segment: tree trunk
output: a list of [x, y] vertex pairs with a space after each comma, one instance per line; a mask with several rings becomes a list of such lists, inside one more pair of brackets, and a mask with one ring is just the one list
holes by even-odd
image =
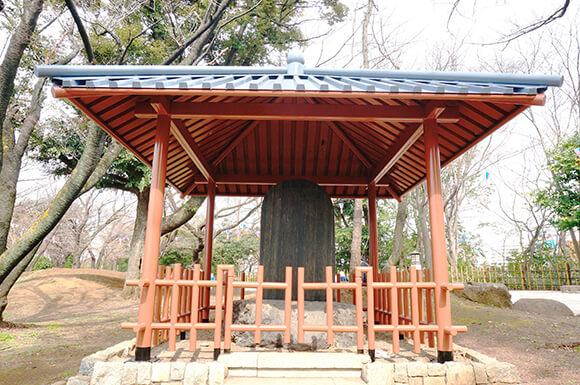
[[12, 111], [15, 113], [20, 107], [14, 104], [10, 107], [10, 112], [6, 117], [2, 125], [4, 154], [3, 152], [3, 166], [0, 172], [0, 202], [3, 202], [0, 206], [0, 254], [6, 250], [8, 236], [12, 219], [16, 196], [18, 178], [20, 174], [23, 156], [28, 144], [30, 136], [40, 117], [41, 110], [45, 95], [43, 91], [46, 79], [38, 80], [32, 92], [29, 110], [19, 128], [18, 137], [16, 137], [15, 130], [11, 120]]
[[10, 291], [18, 279], [33, 259], [41, 244], [39, 243], [22, 259], [19, 262], [10, 272], [0, 283], [0, 325], [3, 321], [3, 315], [6, 308], [8, 304], [8, 295]]
[[[147, 186], [137, 194], [137, 207], [135, 221], [131, 241], [126, 278], [126, 280], [137, 280], [140, 276], [140, 265], [144, 250], [146, 226], [149, 198], [150, 190], [150, 186]], [[135, 287], [131, 287], [124, 285], [123, 294], [126, 298], [137, 298], [138, 294], [138, 289]]]
[[451, 266], [456, 266], [458, 257], [458, 211], [457, 202], [456, 200], [450, 204], [454, 207], [452, 215], [448, 219], [447, 233], [448, 247], [448, 264]]
[[18, 278], [34, 257], [34, 253], [40, 245], [42, 241], [55, 227], [77, 197], [83, 186], [97, 165], [102, 151], [105, 135], [104, 131], [95, 124], [91, 125], [84, 151], [75, 169], [50, 205], [45, 211], [12, 246], [0, 255], [0, 287], [2, 287], [0, 310], [0, 320], [5, 307], [8, 293]]
[[417, 212], [417, 219], [416, 217], [417, 224], [418, 236], [422, 244], [424, 260], [424, 266], [429, 269], [432, 269], [432, 256], [431, 239], [428, 224], [427, 202], [425, 202], [423, 198], [424, 194], [424, 184], [420, 186], [420, 191], [415, 192], [415, 200], [414, 205]]
[[46, 210], [10, 248], [0, 255], [0, 280], [4, 280], [11, 270], [36, 247], [57, 224], [77, 197], [83, 186], [97, 165], [101, 155], [104, 142], [105, 134], [102, 129], [93, 123], [91, 126], [84, 151], [75, 169], [57, 195]]
[[388, 262], [387, 266], [394, 266], [398, 264], [401, 258], [402, 254], [403, 236], [403, 232], [406, 221], [408, 214], [407, 208], [409, 201], [406, 195], [397, 206], [397, 211], [395, 227], [393, 237], [393, 246], [391, 255]]
[[13, 214], [16, 196], [16, 187], [20, 169], [21, 159], [20, 157], [13, 157], [11, 152], [5, 150], [4, 155], [4, 160], [2, 168], [0, 172], [0, 202], [3, 202], [0, 206], [0, 254], [6, 251], [8, 235], [10, 230], [10, 226]]
[[[43, 6], [43, 0], [32, 0], [26, 1], [22, 5], [22, 18], [11, 37], [9, 42], [2, 62], [0, 65], [0, 124], [4, 123], [7, 114], [7, 110], [14, 91], [14, 84], [18, 68], [24, 52], [29, 45], [37, 23], [38, 18]], [[3, 153], [4, 142], [0, 130], [0, 171], [3, 166]]]
[[577, 262], [580, 262], [580, 246], [579, 241], [576, 235], [576, 230], [573, 228], [569, 230], [576, 255], [576, 258]]
[[353, 225], [353, 229], [351, 246], [350, 267], [350, 273], [354, 272], [354, 269], [361, 264], [361, 256], [362, 234], [363, 199], [354, 199]]
[[33, 271], [34, 267], [38, 261], [40, 257], [42, 257], [48, 246], [48, 242], [44, 242], [44, 239], [41, 243], [40, 241], [40, 246], [36, 253], [35, 253], [34, 257], [31, 262], [27, 265], [26, 271]]

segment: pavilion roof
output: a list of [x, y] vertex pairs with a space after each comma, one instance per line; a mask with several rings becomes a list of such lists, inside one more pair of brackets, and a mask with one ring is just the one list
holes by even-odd
[[152, 160], [156, 118], [159, 112], [171, 114], [172, 121], [167, 170], [167, 180], [185, 195], [206, 194], [207, 179], [216, 181], [218, 195], [264, 195], [271, 185], [293, 178], [305, 178], [322, 185], [333, 197], [364, 197], [369, 182], [377, 183], [377, 197], [396, 198], [412, 189], [425, 178], [423, 131], [423, 118], [433, 118], [438, 120], [442, 166], [447, 164], [531, 105], [543, 105], [545, 90], [550, 86], [561, 86], [562, 78], [558, 76], [467, 73], [421, 72], [305, 68], [303, 57], [291, 53], [286, 68], [147, 66], [38, 66], [37, 75], [52, 77], [54, 96], [68, 99], [150, 167]]

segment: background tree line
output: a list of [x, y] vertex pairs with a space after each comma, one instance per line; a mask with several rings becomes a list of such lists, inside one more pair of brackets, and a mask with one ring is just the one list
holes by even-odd
[[[43, 257], [52, 265], [82, 267], [128, 268], [127, 278], [137, 278], [144, 241], [150, 170], [71, 106], [47, 101], [47, 80], [33, 77], [34, 64], [136, 64], [233, 65], [280, 64], [288, 48], [306, 45], [312, 37], [303, 31], [310, 17], [331, 26], [349, 25], [350, 33], [340, 33], [340, 49], [329, 53], [321, 49], [318, 64], [383, 69], [413, 68], [417, 63], [413, 46], [418, 39], [389, 17], [390, 6], [371, 0], [352, 2], [350, 9], [338, 0], [289, 0], [165, 2], [115, 0], [110, 2], [14, 0], [2, 3], [0, 29], [7, 38], [0, 66], [0, 121], [2, 125], [0, 193], [0, 319], [11, 287], [22, 272]], [[551, 91], [546, 115], [530, 110], [526, 115], [533, 139], [524, 150], [505, 152], [501, 138], [484, 142], [444, 169], [443, 181], [449, 264], [472, 264], [484, 257], [478, 233], [469, 229], [462, 214], [466, 207], [479, 207], [483, 213], [499, 191], [500, 206], [496, 211], [520, 245], [508, 257], [525, 261], [579, 258], [578, 164], [570, 154], [576, 145], [580, 114], [579, 67], [577, 61], [580, 40], [574, 17], [578, 11], [567, 3], [537, 29], [506, 30], [507, 47], [482, 58], [475, 68], [465, 60], [473, 51], [460, 33], [432, 48], [420, 65], [433, 70], [467, 70], [563, 73], [567, 77], [563, 89]], [[396, 201], [379, 202], [379, 255], [381, 267], [409, 264], [408, 253], [418, 251], [427, 267], [431, 258], [427, 203], [423, 185]], [[179, 200], [173, 192], [167, 195], [163, 227], [162, 262], [198, 262], [203, 248], [204, 222], [201, 197]], [[249, 200], [224, 204], [220, 225], [213, 234], [216, 240], [216, 261], [233, 261], [249, 269], [257, 263], [259, 229], [255, 219], [260, 202]], [[335, 213], [337, 265], [346, 271], [368, 259], [368, 216], [366, 200], [335, 200]], [[54, 193], [33, 194], [22, 189], [23, 167], [31, 163], [64, 184]], [[503, 167], [516, 153], [523, 153], [530, 165], [510, 174]], [[458, 1], [449, 15], [449, 29], [467, 3]], [[552, 231], [555, 235], [555, 247], [548, 247], [545, 236]], [[318, 39], [338, 39], [330, 28]], [[106, 199], [113, 190], [118, 198], [113, 204]], [[487, 180], [488, 172], [499, 177]], [[126, 288], [126, 295], [134, 295], [134, 291]]]

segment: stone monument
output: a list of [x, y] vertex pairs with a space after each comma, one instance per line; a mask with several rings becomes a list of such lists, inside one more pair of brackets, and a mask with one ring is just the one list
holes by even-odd
[[[327, 192], [315, 183], [305, 180], [295, 179], [282, 182], [270, 189], [266, 195], [262, 206], [261, 217], [260, 261], [264, 268], [264, 280], [270, 282], [281, 282], [285, 280], [285, 266], [293, 266], [293, 300], [296, 300], [297, 267], [305, 267], [305, 282], [323, 282], [325, 278], [325, 266], [335, 266], [334, 223], [334, 214], [332, 202]], [[306, 290], [305, 295], [305, 301], [325, 301], [325, 291]], [[264, 290], [264, 299], [284, 299], [284, 292], [280, 290]]]

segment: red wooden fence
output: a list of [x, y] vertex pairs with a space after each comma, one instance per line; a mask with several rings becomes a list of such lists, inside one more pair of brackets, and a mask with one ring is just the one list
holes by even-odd
[[[304, 334], [307, 330], [327, 333], [327, 344], [334, 344], [334, 332], [349, 332], [357, 334], [357, 352], [364, 351], [364, 333], [363, 314], [365, 310], [363, 293], [366, 289], [366, 308], [374, 310], [367, 312], [367, 337], [369, 354], [374, 358], [376, 332], [392, 332], [393, 353], [399, 353], [399, 336], [412, 337], [415, 352], [419, 352], [427, 334], [427, 346], [434, 347], [436, 334], [451, 336], [467, 330], [465, 326], [445, 327], [437, 324], [434, 309], [434, 295], [437, 283], [431, 281], [431, 273], [411, 267], [409, 271], [398, 271], [393, 266], [388, 273], [378, 273], [373, 277], [372, 267], [357, 267], [353, 279], [349, 282], [342, 282], [337, 274], [335, 283], [331, 266], [326, 268], [325, 282], [304, 282], [304, 268], [298, 268], [297, 301], [291, 302], [292, 284], [292, 267], [286, 267], [286, 282], [263, 282], [263, 266], [258, 267], [257, 280], [253, 282], [235, 281], [234, 265], [218, 265], [215, 280], [204, 280], [200, 265], [195, 265], [193, 269], [183, 269], [179, 263], [171, 267], [159, 268], [156, 280], [151, 283], [156, 299], [153, 319], [151, 324], [123, 323], [121, 327], [132, 329], [136, 332], [151, 330], [154, 345], [168, 340], [168, 351], [176, 350], [176, 336], [181, 333], [182, 338], [189, 331], [189, 349], [194, 352], [197, 348], [197, 334], [199, 330], [214, 330], [214, 359], [220, 354], [222, 330], [224, 336], [223, 347], [226, 352], [231, 351], [232, 331], [253, 331], [255, 344], [260, 343], [262, 331], [279, 331], [284, 333], [284, 343], [290, 343], [291, 308], [294, 304], [298, 310], [298, 342], [304, 342]], [[263, 289], [285, 290], [284, 325], [266, 325], [262, 323]], [[304, 290], [326, 290], [326, 324], [312, 325], [304, 324]], [[245, 297], [244, 289], [254, 288], [256, 305], [255, 323], [250, 325], [233, 324], [234, 288], [239, 288], [241, 297]], [[356, 325], [334, 325], [334, 291], [339, 302], [341, 289], [352, 291], [356, 312]], [[210, 295], [210, 289], [214, 289], [213, 304], [207, 309], [203, 308], [203, 295]], [[213, 310], [214, 322], [200, 322], [203, 310]], [[445, 290], [461, 289], [462, 285], [445, 283], [440, 286]], [[127, 285], [139, 286], [143, 290], [148, 283], [140, 281], [127, 281]], [[363, 282], [362, 274], [366, 274], [366, 282]]]

